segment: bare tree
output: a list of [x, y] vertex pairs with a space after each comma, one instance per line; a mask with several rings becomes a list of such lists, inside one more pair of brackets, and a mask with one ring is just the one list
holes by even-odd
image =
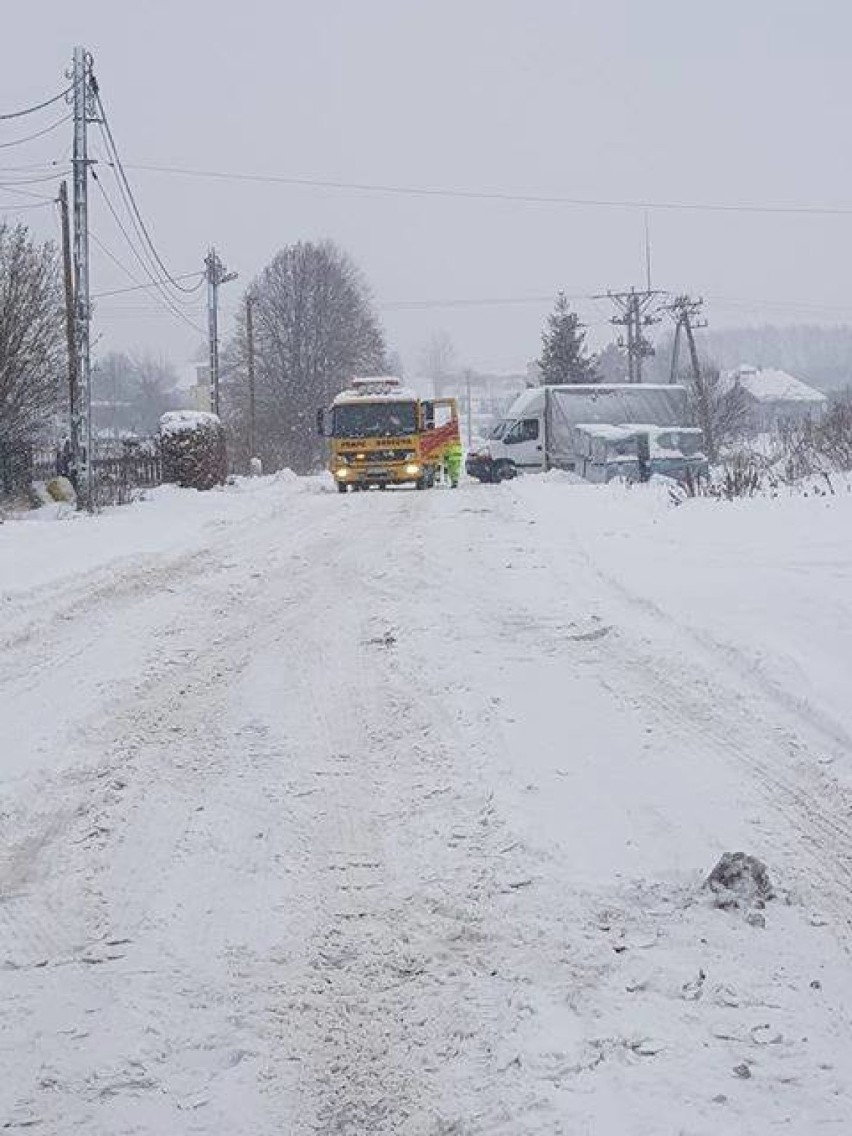
[[435, 395], [440, 397], [456, 369], [457, 363], [456, 349], [450, 334], [444, 330], [435, 330], [421, 349], [420, 364], [423, 376], [432, 381]]
[[[316, 408], [328, 405], [354, 376], [384, 371], [385, 342], [364, 278], [349, 256], [332, 242], [300, 243], [282, 249], [249, 287], [253, 302], [256, 388], [257, 451], [267, 469], [289, 466], [300, 473], [316, 469], [321, 464], [323, 448], [315, 429]], [[223, 410], [231, 436], [231, 453], [247, 462], [247, 423], [248, 411], [246, 327], [243, 307], [234, 337], [223, 356]]]
[[93, 415], [98, 429], [110, 431], [113, 435], [132, 434], [144, 436], [156, 433], [161, 415], [177, 407], [179, 400], [177, 393], [177, 376], [171, 363], [163, 357], [147, 352], [135, 353], [110, 352], [93, 367]]
[[747, 427], [750, 413], [746, 394], [740, 385], [724, 377], [717, 366], [703, 362], [696, 373], [690, 373], [685, 379], [693, 421], [703, 430], [708, 459], [717, 460], [720, 450], [743, 433]]
[[36, 245], [23, 225], [12, 227], [0, 221], [0, 448], [8, 451], [35, 441], [68, 394], [63, 381], [65, 343], [62, 313], [63, 298], [57, 251], [51, 243]]
[[834, 395], [824, 416], [816, 419], [808, 418], [782, 424], [778, 439], [780, 460], [784, 463], [786, 476], [790, 480], [813, 474], [827, 474], [834, 471], [847, 471], [852, 469], [852, 389], [848, 388]]

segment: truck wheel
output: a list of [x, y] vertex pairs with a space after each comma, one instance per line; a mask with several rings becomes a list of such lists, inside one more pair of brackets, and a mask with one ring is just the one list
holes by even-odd
[[347, 485], [344, 483], [338, 482], [337, 485], [338, 492], [344, 494], [347, 492]]
[[418, 478], [415, 482], [415, 490], [424, 490], [427, 486], [427, 480], [425, 475]]
[[517, 477], [517, 470], [513, 462], [506, 461], [496, 464], [493, 471], [493, 482], [499, 482]]

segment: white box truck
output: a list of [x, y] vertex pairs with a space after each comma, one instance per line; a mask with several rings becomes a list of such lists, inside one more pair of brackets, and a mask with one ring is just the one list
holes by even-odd
[[[686, 388], [680, 385], [628, 384], [575, 384], [529, 388], [518, 396], [483, 446], [468, 455], [466, 461], [467, 473], [481, 481], [499, 481], [516, 476], [520, 471], [569, 470], [586, 477], [591, 454], [584, 449], [581, 439], [591, 431], [579, 431], [578, 427], [630, 427], [630, 434], [636, 436], [637, 468], [642, 474], [653, 470], [652, 442], [661, 427], [690, 436], [690, 454], [682, 454], [685, 465], [707, 466], [703, 454], [695, 443], [695, 430], [690, 428]], [[677, 477], [679, 464], [675, 452], [669, 452], [666, 472]], [[598, 471], [589, 479], [606, 480], [607, 476]]]

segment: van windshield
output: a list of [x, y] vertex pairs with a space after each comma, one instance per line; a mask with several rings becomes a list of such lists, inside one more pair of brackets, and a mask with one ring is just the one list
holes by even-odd
[[334, 407], [333, 422], [333, 437], [338, 438], [399, 437], [417, 433], [417, 404], [413, 402], [398, 402], [384, 400], [344, 403]]

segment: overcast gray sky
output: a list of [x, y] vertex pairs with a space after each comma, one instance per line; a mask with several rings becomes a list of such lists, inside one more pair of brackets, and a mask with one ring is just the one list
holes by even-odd
[[[125, 162], [348, 182], [616, 200], [852, 206], [850, 186], [851, 8], [840, 0], [718, 0], [714, 3], [617, 0], [331, 0], [223, 3], [218, 0], [79, 0], [6, 3], [0, 114], [59, 90], [75, 42], [92, 51], [107, 113]], [[643, 209], [421, 197], [187, 177], [130, 170], [139, 201], [161, 252], [175, 273], [197, 270], [211, 241], [241, 280], [226, 287], [224, 334], [243, 287], [281, 245], [300, 239], [333, 237], [361, 264], [381, 309], [401, 302], [544, 298], [561, 289], [582, 296], [643, 282]], [[763, 322], [840, 322], [848, 317], [852, 217], [650, 209], [655, 284], [707, 296], [707, 315], [716, 325]], [[519, 367], [536, 354], [548, 302], [381, 311], [390, 340], [411, 366], [434, 328], [450, 331], [462, 362], [497, 369]], [[182, 362], [203, 342], [201, 336], [140, 293], [100, 303], [97, 349], [152, 347]], [[30, 201], [1, 187], [25, 175], [11, 168], [67, 155], [71, 129], [66, 126], [35, 143], [0, 149], [0, 202]], [[94, 198], [92, 232], [129, 268], [135, 263], [101, 201]], [[129, 281], [96, 245], [92, 252], [94, 292], [122, 286]], [[596, 344], [608, 338], [606, 302], [580, 301]], [[19, 214], [42, 233], [56, 232], [51, 210], [37, 209]], [[0, 124], [0, 144], [28, 133], [31, 120]], [[201, 297], [191, 317], [204, 323]]]

